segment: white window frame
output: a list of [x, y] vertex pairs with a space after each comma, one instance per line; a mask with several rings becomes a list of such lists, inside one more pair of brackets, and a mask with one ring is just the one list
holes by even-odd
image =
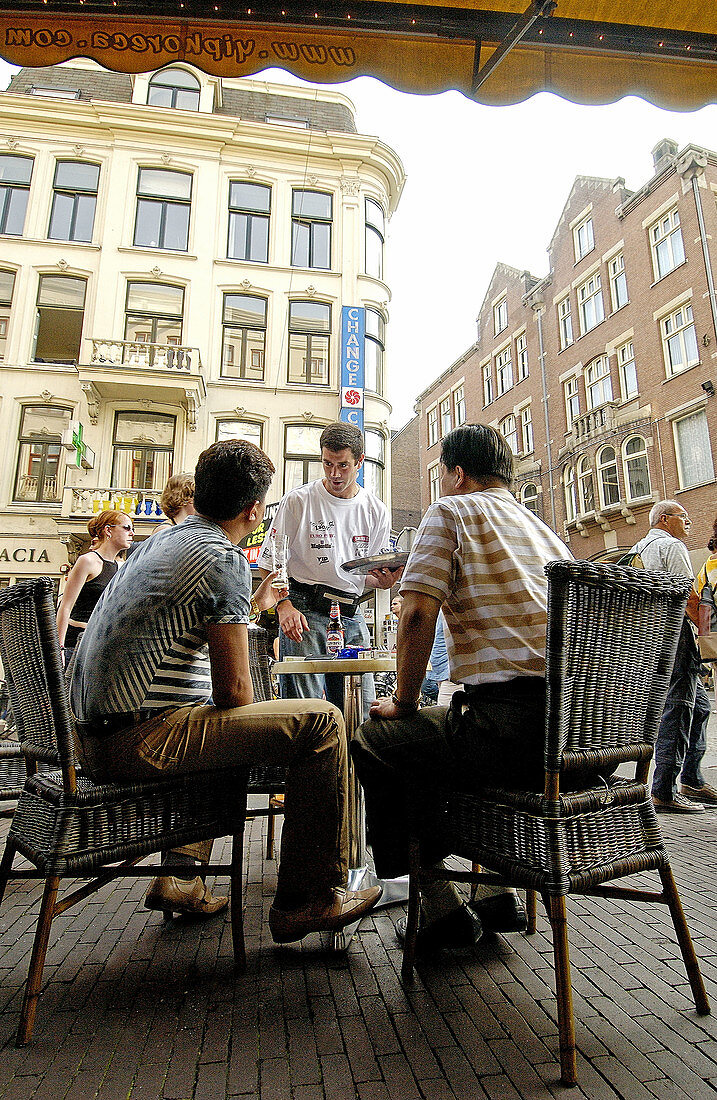
[[576, 473], [574, 465], [570, 465], [565, 468], [563, 479], [564, 496], [567, 522], [573, 522], [577, 517]]
[[428, 471], [429, 485], [429, 502], [433, 503], [440, 498], [440, 464], [436, 463], [430, 467]]
[[[620, 490], [617, 452], [612, 444], [606, 444], [597, 452], [596, 459], [598, 489], [601, 508], [615, 507], [620, 501]], [[608, 500], [606, 476], [606, 471], [614, 468], [615, 479], [616, 499]], [[612, 451], [613, 459], [604, 459], [605, 453]]]
[[427, 422], [427, 426], [428, 446], [430, 447], [437, 443], [439, 439], [438, 405], [434, 405], [426, 412]]
[[624, 400], [639, 395], [633, 339], [631, 339], [616, 347], [616, 354], [619, 372], [621, 396]]
[[508, 326], [508, 315], [507, 296], [505, 295], [493, 306], [494, 335], [497, 335], [505, 330]]
[[484, 408], [493, 402], [493, 385], [492, 364], [489, 362], [483, 365], [482, 370], [483, 399]]
[[523, 455], [528, 455], [534, 452], [534, 440], [531, 405], [527, 405], [520, 410], [520, 423], [522, 450]]
[[[699, 349], [691, 302], [685, 302], [666, 316], [660, 318], [660, 326], [666, 375], [668, 379], [682, 373], [700, 362]], [[679, 348], [682, 358], [682, 364], [676, 370], [672, 362], [672, 355], [675, 348]]]
[[[647, 445], [647, 441], [643, 436], [636, 434], [624, 440], [621, 449], [622, 465], [626, 499], [630, 502], [644, 499], [650, 496], [652, 491]], [[645, 469], [647, 478], [647, 490], [645, 494], [633, 495], [631, 487], [630, 464], [644, 458]], [[627, 446], [634, 440], [640, 440], [642, 444], [642, 449], [631, 454], [627, 453]]]
[[[708, 420], [705, 409], [701, 408], [683, 417], [676, 418], [673, 422], [673, 436], [680, 488], [685, 489], [691, 488], [714, 481], [714, 467]], [[703, 469], [698, 477], [693, 480], [689, 480], [685, 465], [680, 435], [680, 425], [685, 425], [689, 420], [699, 421], [699, 430], [703, 437], [700, 441], [703, 445], [702, 457], [708, 459], [703, 464]]]
[[580, 403], [578, 379], [576, 375], [564, 381], [564, 396], [568, 431], [570, 430], [576, 418], [580, 416]]
[[451, 398], [449, 394], [439, 402], [439, 427], [441, 439], [452, 430]]
[[599, 271], [595, 271], [577, 289], [580, 324], [582, 336], [592, 330], [604, 320], [604, 308], [601, 285], [601, 276]]
[[613, 401], [613, 391], [609, 359], [607, 355], [602, 355], [591, 361], [585, 369], [585, 384], [587, 407], [589, 411]]
[[594, 249], [595, 245], [593, 220], [591, 214], [580, 220], [580, 223], [573, 228], [573, 235], [575, 262], [579, 262], [585, 256]]
[[504, 348], [495, 356], [496, 386], [497, 396], [499, 397], [509, 391], [514, 386], [513, 376], [512, 353], [512, 347], [509, 345]]
[[461, 384], [454, 389], [453, 394], [453, 406], [455, 427], [458, 427], [466, 422], [465, 385]]
[[573, 344], [574, 340], [572, 321], [571, 304], [570, 295], [567, 295], [557, 303], [557, 308], [559, 327], [559, 334], [560, 350], [564, 350]]
[[511, 450], [512, 454], [516, 457], [519, 453], [519, 446], [518, 433], [515, 415], [511, 413], [502, 419], [499, 424], [499, 431], [506, 441]]
[[526, 379], [529, 375], [528, 347], [527, 342], [527, 334], [523, 330], [516, 338], [516, 350], [517, 372], [518, 382]]
[[577, 463], [576, 472], [578, 514], [585, 515], [595, 511], [595, 481], [593, 468], [587, 456], [582, 456]]
[[624, 253], [621, 252], [609, 261], [609, 276], [612, 310], [614, 313], [628, 303], [629, 299], [625, 269], [624, 262]]
[[678, 207], [676, 205], [663, 214], [649, 226], [649, 236], [655, 282], [660, 280], [685, 261], [685, 253]]
[[[533, 481], [522, 484], [520, 491], [520, 503], [535, 515], [539, 517], [540, 511], [538, 504], [540, 495], [538, 485]], [[535, 490], [528, 495], [529, 489]], [[535, 505], [534, 508], [530, 506], [531, 503]]]

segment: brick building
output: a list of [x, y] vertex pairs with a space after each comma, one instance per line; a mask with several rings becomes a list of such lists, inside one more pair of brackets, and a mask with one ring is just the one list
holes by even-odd
[[549, 245], [549, 273], [543, 278], [497, 263], [480, 310], [477, 342], [417, 398], [422, 510], [437, 495], [440, 438], [462, 420], [488, 422], [504, 433], [517, 457], [516, 495], [564, 536], [577, 557], [590, 557], [633, 544], [647, 529], [650, 506], [661, 497], [678, 498], [693, 518], [691, 550], [704, 548], [717, 509], [712, 441], [717, 439], [717, 304], [714, 273], [717, 262], [717, 153], [691, 145], [681, 150], [666, 138], [653, 149], [654, 174], [636, 193], [628, 191], [623, 180], [577, 177]]

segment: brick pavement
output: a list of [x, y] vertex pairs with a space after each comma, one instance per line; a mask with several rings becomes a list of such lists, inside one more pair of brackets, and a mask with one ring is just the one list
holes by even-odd
[[[121, 880], [55, 921], [34, 1041], [18, 1052], [12, 1042], [40, 893], [38, 882], [11, 882], [0, 913], [0, 1098], [7, 1100], [53, 1097], [76, 1100], [218, 1100], [253, 1097], [263, 1100], [518, 1100], [560, 1094], [551, 940], [542, 914], [536, 936], [495, 937], [482, 943], [474, 956], [424, 967], [412, 986], [401, 984], [399, 950], [392, 930], [400, 907], [365, 920], [346, 957], [325, 953], [319, 936], [282, 949], [272, 946], [266, 920], [275, 882], [275, 865], [262, 860], [262, 820], [249, 825], [246, 929], [249, 966], [246, 975], [234, 977], [228, 919], [167, 923], [141, 906], [146, 882]], [[717, 1017], [696, 1017], [666, 908], [597, 899], [568, 901], [581, 1086], [568, 1095], [591, 1100], [717, 1100]], [[707, 987], [717, 1011], [717, 929], [715, 925], [717, 810], [689, 820], [661, 817]]]

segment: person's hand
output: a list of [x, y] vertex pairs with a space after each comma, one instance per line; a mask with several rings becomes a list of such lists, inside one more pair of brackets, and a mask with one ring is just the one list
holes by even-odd
[[257, 588], [254, 594], [254, 599], [260, 611], [264, 611], [274, 606], [281, 593], [271, 588], [273, 579], [278, 575], [275, 571], [268, 574]]
[[406, 711], [398, 708], [394, 703], [392, 697], [384, 697], [375, 699], [371, 704], [369, 714], [369, 718], [395, 719], [406, 716]]
[[376, 588], [381, 589], [389, 589], [393, 587], [401, 577], [403, 573], [404, 567], [400, 567], [392, 569], [385, 567], [379, 567], [370, 571], [368, 575], [373, 578]]
[[286, 599], [280, 604], [277, 609], [280, 627], [283, 633], [293, 641], [300, 642], [304, 632], [310, 630], [307, 620], [303, 614], [294, 607], [290, 600]]

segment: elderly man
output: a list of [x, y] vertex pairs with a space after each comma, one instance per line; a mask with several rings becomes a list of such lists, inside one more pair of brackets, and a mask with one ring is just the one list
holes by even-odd
[[[288, 765], [286, 805], [277, 893], [268, 918], [275, 942], [294, 942], [311, 932], [338, 930], [373, 908], [381, 890], [347, 891], [347, 779], [345, 733], [342, 715], [330, 704], [316, 700], [254, 703], [248, 655], [247, 622], [274, 601], [268, 579], [252, 598], [249, 566], [237, 545], [262, 519], [266, 494], [274, 469], [266, 454], [243, 439], [216, 442], [201, 454], [195, 471], [195, 515], [143, 544], [105, 591], [88, 624], [77, 655], [71, 690], [83, 766], [95, 781], [141, 779], [263, 763]], [[193, 865], [186, 878], [165, 876], [154, 880], [146, 899], [147, 907], [208, 917], [226, 905], [226, 899], [212, 899]]]
[[[682, 628], [673, 671], [655, 746], [655, 768], [652, 787], [652, 798], [656, 809], [661, 812], [694, 813], [704, 812], [703, 802], [717, 804], [717, 791], [705, 782], [700, 770], [700, 764], [706, 749], [705, 731], [710, 712], [709, 699], [699, 680], [700, 660], [692, 626], [686, 616]], [[687, 512], [676, 500], [664, 500], [655, 504], [649, 514], [650, 532], [633, 547], [631, 552], [639, 555], [646, 569], [683, 574], [693, 580], [693, 571], [685, 542], [691, 523]], [[681, 771], [682, 789], [678, 792], [677, 781]]]
[[[547, 617], [547, 580], [543, 567], [551, 560], [572, 558], [567, 546], [540, 520], [512, 497], [513, 457], [504, 437], [485, 425], [463, 425], [444, 437], [441, 455], [441, 498], [429, 507], [421, 523], [400, 587], [404, 602], [397, 632], [397, 689], [392, 699], [377, 700], [351, 747], [364, 790], [369, 830], [377, 874], [388, 879], [408, 872], [407, 796], [410, 785], [420, 787], [424, 853], [435, 863], [448, 854], [439, 838], [440, 788], [468, 788], [492, 783], [542, 788], [545, 709], [545, 648]], [[517, 931], [525, 927], [525, 915], [514, 892], [483, 890], [474, 910], [463, 904], [452, 883], [434, 883], [422, 895], [422, 923], [417, 944], [422, 951], [473, 945], [482, 930]], [[450, 707], [418, 708], [418, 698], [442, 607], [451, 678], [464, 689]], [[405, 933], [405, 921], [398, 924], [399, 937]]]

